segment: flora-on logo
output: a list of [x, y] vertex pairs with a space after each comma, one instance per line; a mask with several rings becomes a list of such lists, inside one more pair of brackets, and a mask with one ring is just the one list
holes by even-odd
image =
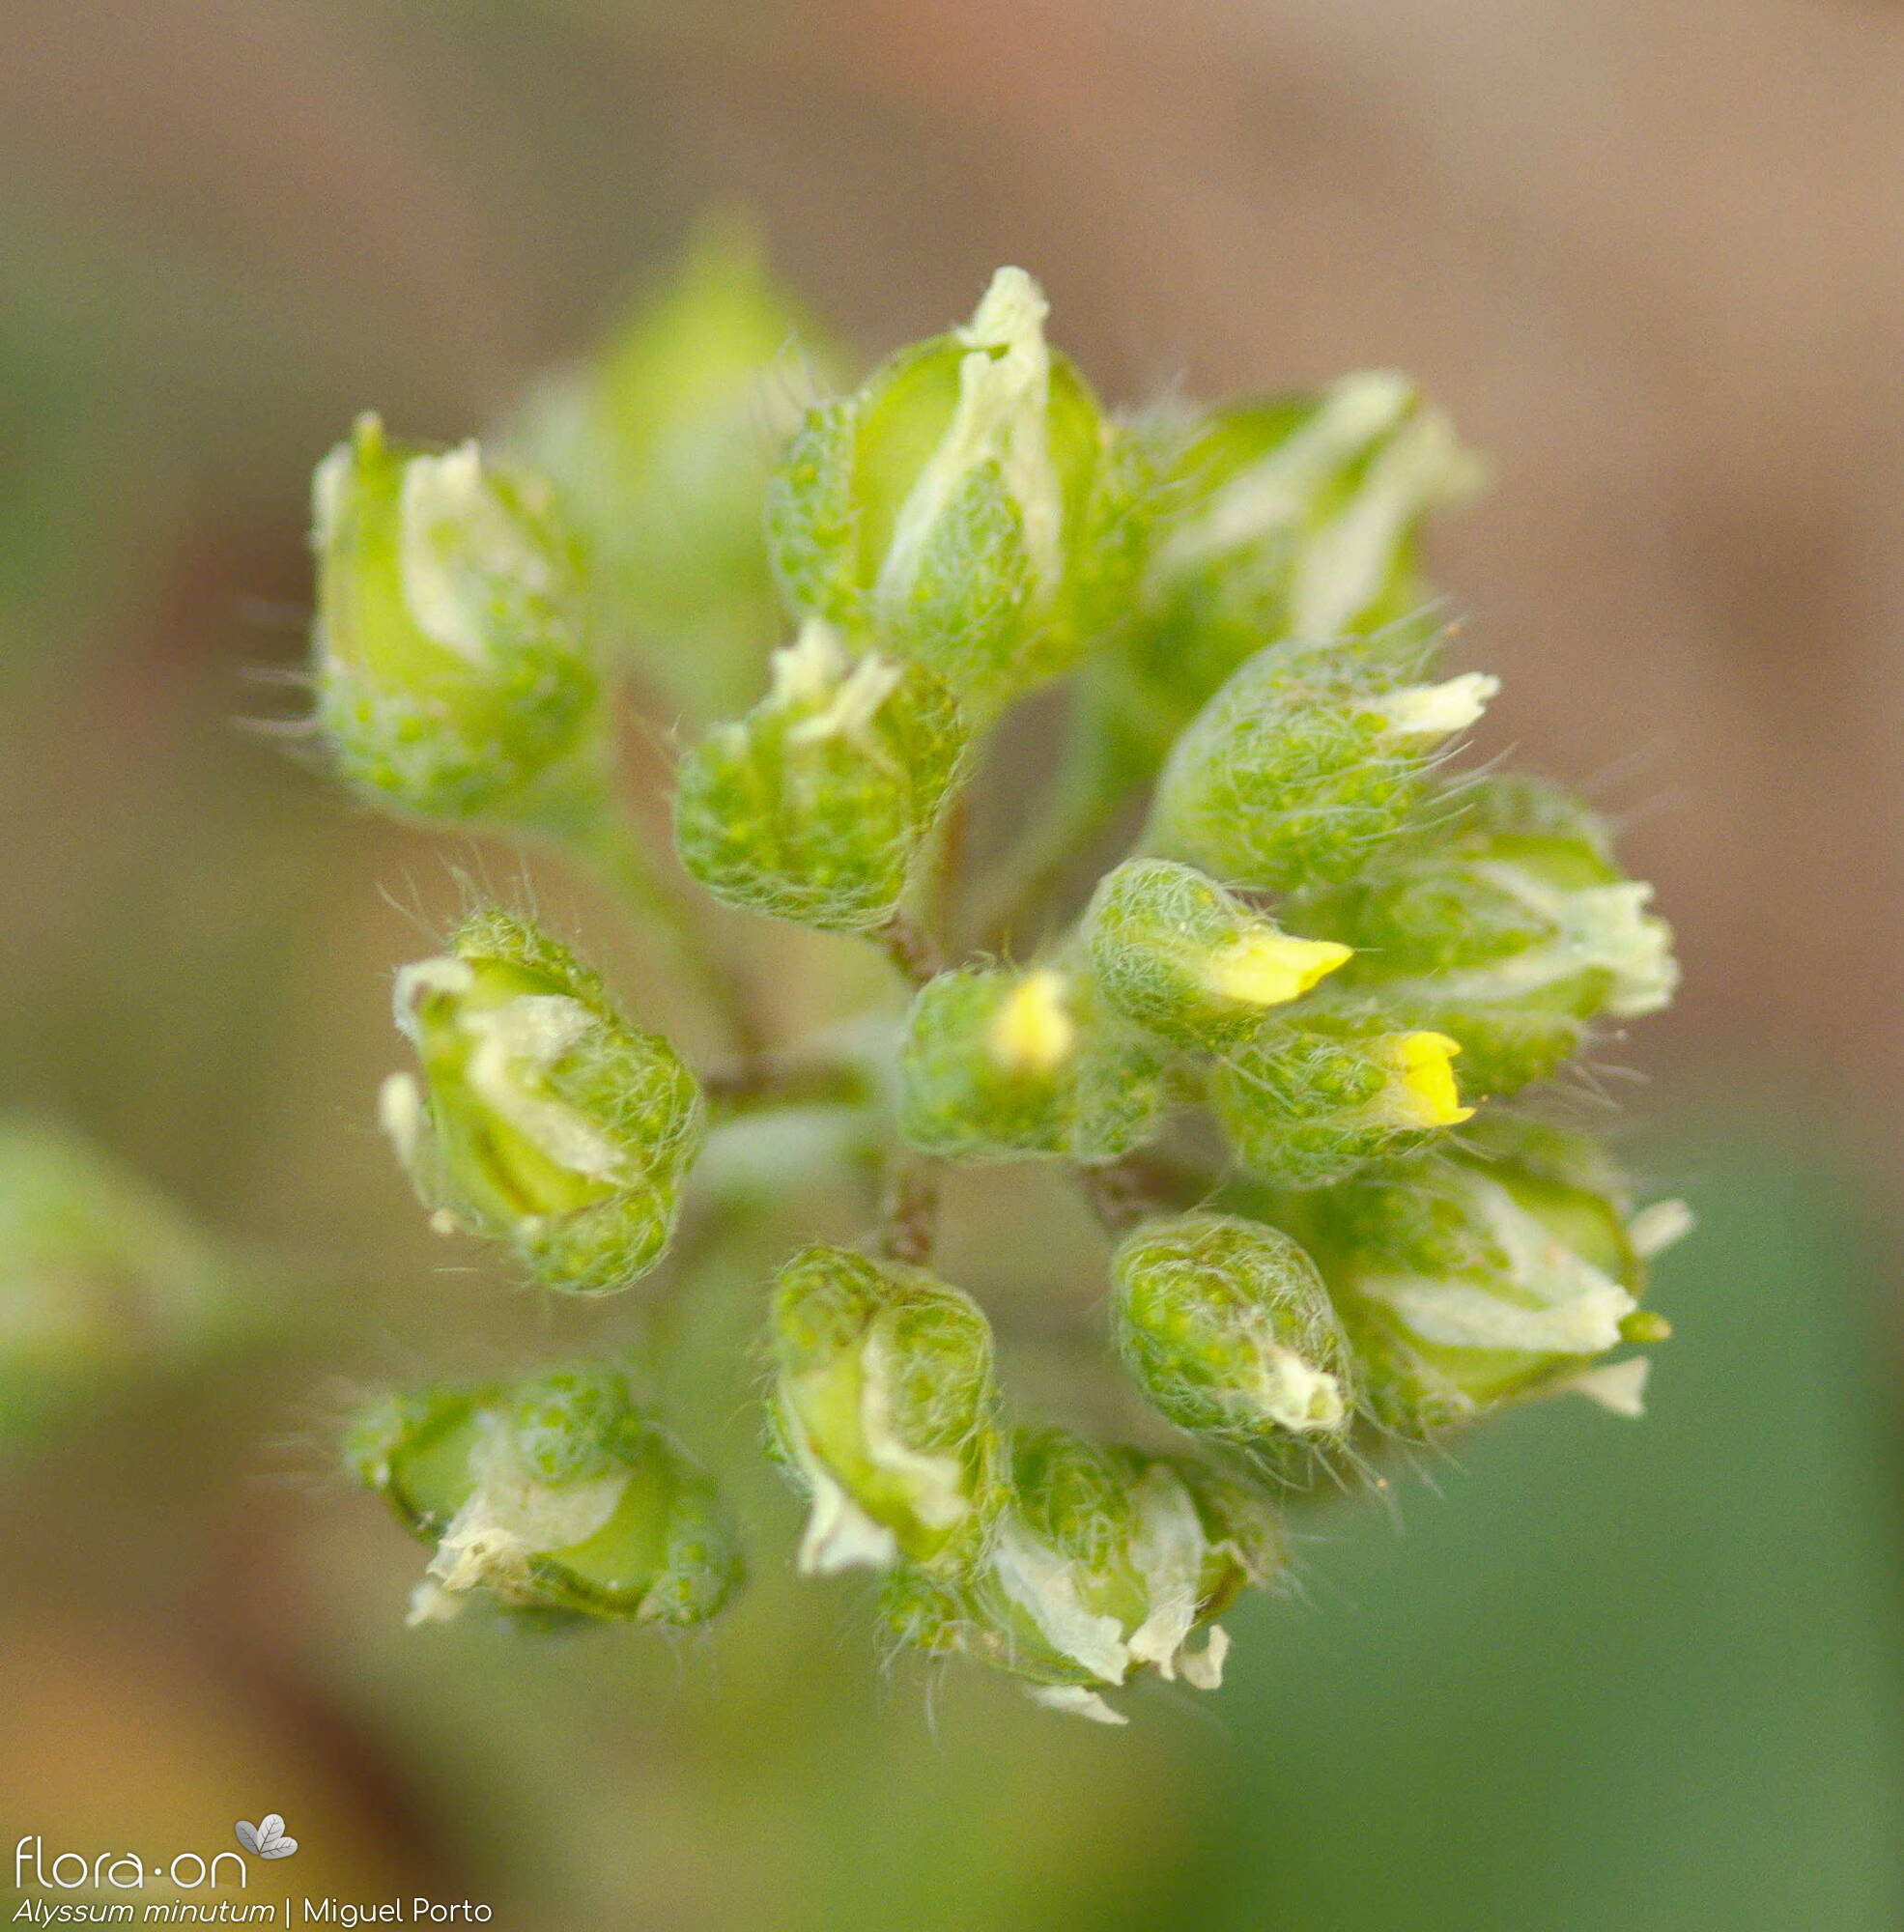
[[234, 1828], [237, 1838], [246, 1851], [266, 1860], [275, 1860], [291, 1856], [298, 1850], [298, 1841], [285, 1834], [285, 1821], [280, 1814], [269, 1813], [256, 1825], [246, 1821], [239, 1821]]

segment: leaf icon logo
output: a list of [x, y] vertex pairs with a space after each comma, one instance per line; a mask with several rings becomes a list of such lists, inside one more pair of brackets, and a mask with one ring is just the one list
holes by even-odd
[[269, 1813], [256, 1825], [242, 1820], [235, 1826], [235, 1834], [242, 1847], [262, 1859], [272, 1860], [288, 1857], [296, 1853], [298, 1848], [298, 1840], [285, 1834], [285, 1821], [280, 1814]]

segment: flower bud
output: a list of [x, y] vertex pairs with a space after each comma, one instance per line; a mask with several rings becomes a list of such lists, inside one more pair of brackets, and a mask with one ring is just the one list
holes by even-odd
[[1298, 998], [1351, 956], [1347, 946], [1293, 937], [1201, 872], [1173, 861], [1137, 859], [1119, 866], [1102, 880], [1086, 919], [1093, 973], [1106, 1000], [1123, 1015], [1181, 1047], [1211, 1048], [1251, 1036], [1266, 1010]]
[[1284, 1186], [1307, 1188], [1342, 1179], [1375, 1158], [1423, 1146], [1435, 1131], [1469, 1120], [1474, 1110], [1462, 1104], [1451, 1063], [1461, 1049], [1454, 1039], [1435, 1032], [1388, 1032], [1378, 1018], [1350, 1011], [1305, 1009], [1298, 1017], [1267, 1024], [1258, 1036], [1226, 1053], [1212, 1071], [1208, 1091], [1219, 1120], [1243, 1163], [1260, 1178]]
[[319, 723], [347, 782], [376, 805], [435, 817], [510, 816], [533, 782], [592, 742], [602, 724], [598, 681], [588, 643], [583, 580], [576, 553], [555, 520], [545, 480], [488, 461], [472, 441], [441, 454], [387, 443], [379, 418], [367, 414], [319, 467], [314, 479], [314, 545], [318, 559], [315, 651]]
[[1024, 970], [968, 969], [940, 975], [920, 990], [913, 1005], [900, 1056], [899, 1124], [903, 1136], [920, 1151], [964, 1161], [1047, 1154], [1088, 1164], [1117, 1159], [1151, 1137], [1167, 1098], [1165, 1069], [1142, 1037], [1109, 1011], [1085, 975], [1052, 964]]
[[1187, 861], [1231, 883], [1276, 892], [1350, 876], [1366, 868], [1375, 849], [1410, 825], [1422, 800], [1426, 780], [1445, 741], [1476, 722], [1498, 687], [1496, 678], [1470, 672], [1440, 683], [1409, 683], [1381, 649], [1298, 640], [1261, 650], [1230, 677], [1179, 740], [1161, 777], [1146, 841], [1151, 850]]
[[438, 1224], [503, 1241], [542, 1286], [596, 1294], [623, 1288], [657, 1264], [672, 1233], [683, 1176], [699, 1145], [704, 1120], [696, 1082], [664, 1039], [635, 1030], [615, 1011], [600, 980], [528, 923], [492, 910], [469, 919], [456, 934], [450, 953], [407, 967], [397, 975], [395, 1019], [417, 1050], [426, 1085], [400, 1073], [385, 1082], [381, 1102], [383, 1123]]
[[230, 1264], [214, 1242], [175, 1204], [87, 1143], [22, 1117], [0, 1120], [0, 1467], [98, 1408], [116, 1392], [152, 1374], [200, 1363], [209, 1351], [243, 1333], [250, 1321]]
[[802, 1571], [824, 1575], [857, 1565], [882, 1569], [901, 1557], [950, 1575], [977, 1561], [986, 1544], [1003, 1494], [990, 1326], [972, 1298], [921, 1269], [821, 1244], [793, 1257], [778, 1273], [771, 1314], [779, 1371], [774, 1408], [780, 1447], [810, 1498], [811, 1512], [799, 1555]]
[[969, 324], [895, 354], [849, 400], [813, 411], [789, 450], [769, 504], [770, 540], [781, 583], [794, 608], [876, 633], [886, 648], [925, 665], [979, 717], [1073, 663], [1091, 640], [1093, 624], [1127, 580], [1133, 553], [1112, 527], [1127, 511], [1121, 466], [1108, 456], [1111, 433], [1082, 377], [1044, 342], [1045, 297], [1022, 270], [1001, 269]]
[[1321, 392], [1240, 402], [1210, 411], [1188, 423], [1155, 423], [1148, 439], [1158, 447], [1160, 512], [1138, 615], [1101, 666], [1091, 698], [1104, 715], [1098, 728], [1121, 737], [1141, 768], [1154, 768], [1174, 736], [1235, 669], [1268, 639], [1374, 631], [1408, 616], [1429, 601], [1414, 567], [1417, 532], [1429, 512], [1465, 499], [1482, 481], [1483, 466], [1457, 440], [1446, 416], [1394, 371], [1352, 374]]
[[1298, 910], [1304, 928], [1350, 943], [1358, 952], [1338, 989], [1366, 996], [1396, 1023], [1441, 1032], [1462, 1043], [1463, 1086], [1477, 1094], [1506, 1094], [1550, 1073], [1577, 1049], [1593, 1017], [1638, 1017], [1668, 1005], [1677, 981], [1669, 926], [1645, 911], [1652, 888], [1621, 877], [1609, 855], [1604, 828], [1581, 807], [1534, 781], [1497, 777], [1482, 780], [1463, 794], [1460, 817], [1444, 840], [1399, 849], [1365, 880], [1310, 895]]
[[730, 715], [748, 702], [778, 623], [778, 604], [763, 539], [762, 505], [769, 481], [832, 350], [810, 319], [770, 277], [752, 226], [729, 215], [697, 233], [672, 280], [633, 313], [596, 357], [541, 384], [509, 433], [511, 444], [554, 479], [587, 540], [600, 632], [612, 649], [630, 651], [696, 717]]
[[1584, 1378], [1595, 1360], [1624, 1341], [1662, 1340], [1670, 1328], [1637, 1305], [1646, 1274], [1642, 1250], [1687, 1226], [1629, 1216], [1623, 1184], [1596, 1151], [1574, 1137], [1502, 1117], [1476, 1127], [1473, 1147], [1378, 1172], [1313, 1198], [1310, 1236], [1361, 1366], [1372, 1408], [1385, 1425], [1411, 1435], [1426, 1435], [1512, 1399], [1574, 1384], [1635, 1413], [1643, 1361]]
[[[1094, 1443], [1055, 1428], [1016, 1430], [1011, 1448], [1012, 1499], [983, 1569], [967, 1578], [948, 1581], [901, 1569], [888, 1584], [887, 1620], [908, 1643], [932, 1655], [967, 1655], [1029, 1680], [1039, 1703], [1110, 1724], [1127, 1721], [1100, 1693], [1124, 1685], [1143, 1669], [1208, 1690], [1218, 1686], [1230, 1640], [1211, 1621], [1246, 1585], [1266, 1582], [1284, 1561], [1284, 1544], [1263, 1502], [1241, 1486], [1184, 1462]], [[1193, 1634], [1208, 1628], [1203, 1647], [1191, 1649]]]
[[720, 899], [833, 932], [867, 931], [889, 923], [904, 892], [910, 868], [954, 782], [965, 739], [956, 707], [937, 679], [919, 667], [869, 653], [852, 656], [825, 620], [809, 618], [797, 642], [774, 654], [772, 691], [744, 720], [718, 727], [681, 762], [675, 809], [676, 843], [685, 867]]
[[461, 1612], [471, 1592], [482, 1591], [512, 1609], [680, 1625], [703, 1622], [721, 1608], [742, 1580], [742, 1562], [711, 1480], [668, 1434], [639, 1411], [622, 1372], [604, 1362], [548, 1372], [517, 1385], [381, 1397], [347, 1424], [343, 1451], [346, 1467], [357, 1480], [385, 1497], [404, 1528], [437, 1550], [412, 1605], [412, 1623], [440, 1621]]
[[1115, 1339], [1121, 1354], [1153, 1407], [1179, 1426], [1249, 1444], [1328, 1447], [1347, 1436], [1357, 1394], [1348, 1342], [1315, 1264], [1296, 1241], [1274, 1227], [1224, 1215], [1199, 1212], [1145, 1223], [1124, 1239], [1113, 1257]]

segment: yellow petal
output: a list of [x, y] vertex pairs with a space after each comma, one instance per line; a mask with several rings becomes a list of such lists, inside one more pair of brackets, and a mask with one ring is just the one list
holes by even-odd
[[1206, 982], [1220, 997], [1246, 1005], [1265, 1008], [1294, 1000], [1352, 957], [1352, 949], [1336, 943], [1296, 938], [1265, 925], [1248, 930], [1213, 952], [1206, 971]]
[[1026, 974], [1001, 1003], [990, 1023], [988, 1037], [992, 1054], [1008, 1070], [1048, 1073], [1069, 1058], [1076, 1044], [1076, 1027], [1066, 1004], [1066, 977], [1062, 972], [1047, 967]]
[[1475, 1109], [1463, 1105], [1450, 1062], [1462, 1049], [1455, 1039], [1436, 1032], [1415, 1032], [1389, 1036], [1378, 1042], [1378, 1054], [1394, 1075], [1387, 1099], [1397, 1124], [1424, 1128], [1455, 1124], [1471, 1117]]

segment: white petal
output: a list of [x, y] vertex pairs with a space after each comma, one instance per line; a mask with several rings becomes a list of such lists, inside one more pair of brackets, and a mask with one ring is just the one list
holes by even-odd
[[1207, 1544], [1195, 1505], [1179, 1479], [1164, 1465], [1152, 1465], [1131, 1492], [1138, 1511], [1138, 1527], [1131, 1543], [1131, 1559], [1144, 1580], [1150, 1608], [1148, 1616], [1127, 1640], [1131, 1661], [1154, 1664], [1162, 1678], [1171, 1679], [1181, 1647], [1194, 1626]]
[[1186, 1650], [1179, 1654], [1179, 1666], [1184, 1681], [1200, 1690], [1213, 1690], [1221, 1686], [1225, 1661], [1231, 1647], [1231, 1639], [1222, 1627], [1213, 1625], [1208, 1630], [1207, 1645], [1201, 1652], [1192, 1653]]
[[1635, 1252], [1643, 1259], [1649, 1260], [1667, 1249], [1691, 1233], [1696, 1225], [1696, 1217], [1688, 1204], [1681, 1199], [1668, 1199], [1652, 1204], [1635, 1213], [1627, 1225], [1628, 1238]]
[[1098, 1693], [1081, 1686], [1031, 1687], [1029, 1693], [1033, 1701], [1046, 1708], [1110, 1725], [1128, 1724], [1128, 1718], [1108, 1705]]
[[1588, 1371], [1558, 1385], [1562, 1391], [1574, 1392], [1586, 1397], [1610, 1412], [1625, 1418], [1637, 1419], [1645, 1415], [1643, 1398], [1651, 1368], [1651, 1359], [1641, 1356]]
[[415, 1628], [425, 1624], [449, 1622], [462, 1615], [467, 1606], [468, 1598], [451, 1594], [435, 1578], [426, 1577], [412, 1593], [406, 1623], [407, 1627]]
[[1437, 684], [1409, 687], [1396, 691], [1372, 707], [1384, 715], [1389, 732], [1398, 736], [1447, 736], [1476, 724], [1499, 690], [1499, 678], [1488, 673], [1468, 672]]
[[1009, 1598], [1024, 1609], [1053, 1647], [1109, 1684], [1123, 1684], [1132, 1662], [1119, 1619], [1091, 1611], [1082, 1602], [1067, 1564], [1009, 1518], [1002, 1528], [993, 1559], [996, 1577]]

